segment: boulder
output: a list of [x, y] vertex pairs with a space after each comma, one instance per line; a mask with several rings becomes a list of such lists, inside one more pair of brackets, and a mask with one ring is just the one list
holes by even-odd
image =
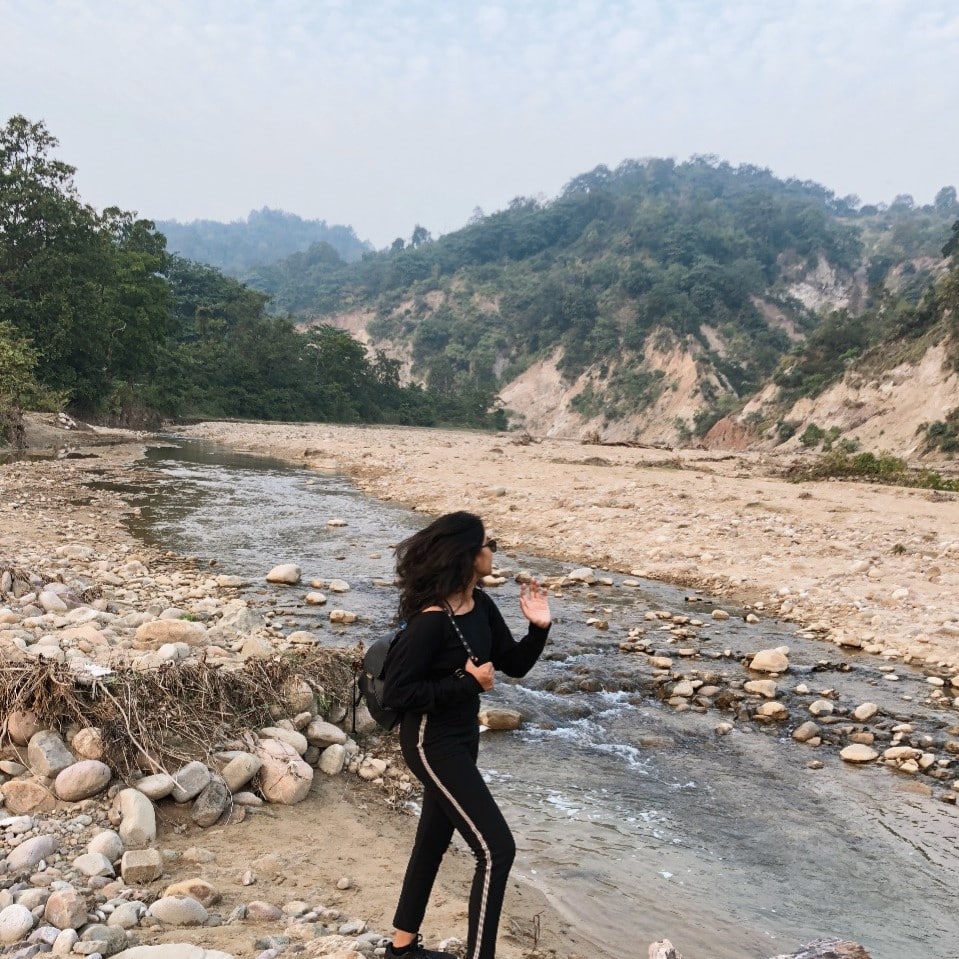
[[[486, 708], [479, 713], [479, 722], [491, 730], [515, 730], [521, 727], [522, 721], [522, 715], [518, 711], [501, 708]], [[690, 689], [690, 696], [693, 690]]]
[[153, 775], [146, 776], [136, 782], [134, 787], [152, 801], [157, 801], [170, 795], [176, 786], [176, 782], [172, 776], [166, 773], [158, 773]]
[[126, 851], [122, 856], [120, 869], [123, 882], [131, 884], [140, 884], [154, 881], [162, 875], [163, 861], [160, 851], [153, 848]]
[[116, 873], [110, 860], [100, 853], [86, 853], [73, 860], [72, 867], [87, 877], [113, 877]]
[[76, 762], [75, 758], [67, 747], [59, 734], [51, 730], [41, 730], [33, 735], [30, 740], [27, 751], [27, 761], [30, 768], [37, 777], [54, 778], [62, 771]]
[[877, 758], [879, 754], [876, 750], [865, 744], [853, 744], [846, 747], [840, 751], [840, 758], [849, 763], [859, 764], [871, 762]]
[[201, 878], [191, 878], [171, 884], [163, 893], [163, 897], [191, 897], [206, 907], [216, 904], [221, 898], [220, 892], [209, 882]]
[[58, 774], [54, 783], [54, 789], [59, 799], [70, 802], [76, 802], [96, 795], [106, 788], [112, 779], [112, 771], [109, 766], [96, 759], [86, 759], [75, 763]]
[[26, 746], [34, 735], [43, 728], [34, 712], [30, 711], [13, 710], [7, 714], [7, 735], [14, 744], [20, 746]]
[[754, 655], [749, 665], [750, 670], [771, 673], [782, 673], [788, 670], [789, 664], [788, 655], [789, 647], [781, 646], [776, 648], [762, 650]]
[[222, 778], [231, 792], [234, 793], [240, 790], [256, 775], [262, 764], [262, 759], [249, 753], [241, 753], [234, 756], [224, 768], [221, 773]]
[[122, 855], [124, 850], [122, 841], [115, 830], [102, 830], [87, 843], [87, 851], [93, 853], [99, 853], [112, 862], [116, 862]]
[[141, 849], [150, 845], [156, 840], [156, 816], [153, 804], [144, 794], [133, 788], [129, 788], [121, 791], [116, 797], [115, 804], [120, 816], [119, 836], [126, 849]]
[[73, 887], [54, 891], [47, 900], [43, 914], [44, 921], [60, 930], [71, 928], [78, 929], [87, 922], [87, 907], [85, 898]]
[[215, 824], [230, 806], [231, 802], [231, 792], [226, 783], [219, 776], [212, 776], [209, 782], [196, 798], [191, 813], [191, 818], [198, 826], [205, 828]]
[[200, 761], [192, 761], [179, 769], [173, 776], [175, 784], [171, 794], [175, 802], [184, 803], [196, 798], [200, 793], [210, 782], [212, 774], [208, 767]]
[[345, 732], [337, 726], [322, 719], [315, 719], [310, 722], [305, 731], [306, 738], [309, 743], [323, 748], [336, 744], [342, 745], [346, 743], [347, 736]]
[[20, 904], [12, 904], [0, 910], [0, 944], [9, 945], [16, 943], [23, 939], [34, 926], [34, 918], [30, 910]]
[[134, 635], [134, 642], [136, 646], [141, 647], [156, 648], [162, 645], [182, 642], [194, 646], [205, 644], [207, 628], [202, 624], [188, 620], [163, 620], [159, 619], [145, 623], [138, 627]]
[[78, 732], [70, 742], [71, 750], [78, 759], [101, 760], [103, 755], [103, 746], [101, 729], [94, 727], [86, 727]]
[[208, 920], [208, 913], [204, 906], [194, 898], [187, 896], [164, 896], [153, 903], [147, 911], [149, 915], [169, 925], [185, 926], [202, 925]]
[[33, 870], [41, 860], [47, 859], [60, 849], [60, 843], [54, 835], [45, 835], [36, 836], [26, 840], [9, 852], [6, 858], [7, 870], [12, 873], [25, 872]]
[[344, 746], [340, 744], [332, 744], [324, 749], [320, 755], [317, 767], [320, 771], [328, 775], [338, 775], [341, 773], [346, 761], [346, 751]]
[[256, 748], [256, 755], [263, 761], [258, 775], [260, 788], [263, 795], [269, 802], [284, 804], [295, 804], [306, 798], [312, 783], [313, 770], [290, 744], [274, 739], [263, 739]]
[[42, 783], [36, 779], [13, 779], [0, 786], [0, 792], [4, 799], [4, 807], [7, 812], [15, 815], [40, 812], [52, 812], [56, 807], [56, 799], [52, 792]]
[[270, 583], [295, 585], [300, 582], [302, 574], [301, 568], [294, 564], [280, 564], [272, 568], [266, 576], [266, 580]]

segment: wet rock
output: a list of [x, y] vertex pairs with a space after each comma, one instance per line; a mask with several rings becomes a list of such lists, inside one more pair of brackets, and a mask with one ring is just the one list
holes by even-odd
[[491, 730], [512, 730], [519, 729], [522, 724], [522, 714], [515, 710], [500, 708], [486, 708], [479, 713], [479, 722]]
[[356, 613], [351, 611], [340, 609], [330, 610], [329, 619], [331, 623], [347, 625], [355, 623], [358, 617]]
[[771, 673], [783, 673], [789, 669], [789, 661], [788, 657], [789, 647], [785, 646], [780, 647], [762, 650], [754, 655], [749, 665], [750, 670]]
[[730, 614], [726, 610], [720, 609], [714, 609], [711, 613], [711, 618], [717, 621], [729, 620]]
[[326, 604], [327, 600], [326, 595], [321, 592], [313, 591], [305, 595], [304, 600], [307, 605], [317, 606]]
[[756, 695], [760, 695], [766, 698], [775, 698], [777, 691], [777, 683], [772, 680], [750, 680], [744, 683], [744, 688], [746, 692]]
[[791, 737], [798, 742], [806, 743], [820, 736], [821, 732], [819, 726], [815, 723], [811, 721], [806, 721], [796, 728]]
[[332, 579], [328, 584], [327, 588], [328, 588], [330, 592], [339, 593], [345, 593], [350, 591], [351, 589], [350, 585], [345, 580], [339, 579]]
[[783, 704], [779, 702], [769, 702], [761, 704], [753, 715], [758, 721], [775, 722], [787, 720], [789, 715], [787, 707]]
[[301, 568], [294, 564], [280, 564], [272, 568], [266, 576], [266, 581], [272, 583], [294, 585], [300, 582], [302, 574]]
[[853, 713], [854, 718], [860, 722], [867, 722], [878, 714], [879, 708], [877, 704], [870, 702], [865, 702], [856, 707]]
[[879, 753], [874, 749], [867, 745], [861, 744], [851, 744], [840, 751], [840, 758], [849, 763], [858, 764], [873, 762], [878, 757]]

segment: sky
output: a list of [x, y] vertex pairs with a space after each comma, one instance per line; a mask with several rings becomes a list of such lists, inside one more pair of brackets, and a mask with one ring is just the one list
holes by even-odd
[[0, 0], [0, 124], [15, 113], [43, 123], [60, 142], [57, 157], [77, 167], [75, 182], [83, 199], [99, 209], [113, 204], [153, 219], [240, 219], [263, 205], [350, 227], [379, 249], [421, 224], [437, 236], [463, 226], [478, 207], [489, 214], [518, 196], [551, 199], [577, 174], [630, 159], [713, 154], [732, 163], [768, 167], [778, 176], [818, 181], [840, 196], [856, 193], [865, 203], [889, 202], [904, 192], [927, 204], [942, 186], [959, 184], [959, 1], [943, 0], [361, 0]]

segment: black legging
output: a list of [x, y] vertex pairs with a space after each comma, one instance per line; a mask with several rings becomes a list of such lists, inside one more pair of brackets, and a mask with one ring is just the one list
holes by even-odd
[[455, 732], [430, 728], [430, 715], [406, 716], [401, 729], [401, 746], [406, 763], [424, 785], [422, 811], [394, 920], [397, 929], [417, 934], [420, 929], [437, 872], [456, 828], [469, 845], [477, 860], [470, 897], [466, 959], [494, 959], [497, 932], [508, 876], [515, 854], [515, 845], [510, 829], [476, 766], [478, 743], [478, 727]]

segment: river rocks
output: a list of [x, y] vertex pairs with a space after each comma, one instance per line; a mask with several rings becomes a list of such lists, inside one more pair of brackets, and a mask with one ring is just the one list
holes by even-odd
[[233, 955], [222, 951], [207, 949], [191, 943], [168, 943], [160, 945], [142, 946], [133, 947], [114, 954], [113, 959], [234, 959]]
[[783, 673], [789, 669], [789, 661], [788, 657], [789, 647], [781, 646], [776, 648], [762, 650], [755, 654], [749, 664], [749, 668], [754, 671], [773, 673]]
[[280, 564], [272, 568], [268, 573], [266, 577], [267, 582], [277, 584], [281, 584], [294, 585], [300, 582], [302, 574], [301, 568], [294, 564]]
[[835, 708], [833, 703], [828, 700], [822, 699], [817, 699], [808, 706], [808, 710], [814, 717], [828, 716], [833, 713]]
[[39, 777], [54, 778], [63, 770], [75, 763], [75, 758], [66, 746], [58, 733], [48, 730], [42, 730], [31, 737], [27, 752], [27, 759], [30, 769]]
[[78, 731], [70, 743], [71, 750], [78, 759], [101, 760], [103, 755], [103, 746], [101, 729], [93, 727], [87, 727]]
[[256, 921], [278, 921], [284, 917], [282, 909], [268, 902], [260, 900], [256, 900], [249, 902], [246, 906], [246, 917], [251, 920]]
[[262, 764], [262, 759], [249, 753], [241, 753], [234, 756], [221, 771], [221, 776], [232, 794], [242, 789], [258, 772]]
[[297, 731], [279, 727], [265, 727], [259, 731], [259, 735], [265, 739], [273, 739], [282, 741], [293, 747], [300, 756], [304, 755], [309, 745], [307, 737]]
[[208, 918], [208, 913], [204, 906], [194, 898], [187, 896], [165, 896], [155, 901], [147, 910], [147, 914], [169, 925], [184, 926], [202, 925]]
[[106, 788], [112, 777], [112, 769], [98, 760], [91, 759], [78, 761], [58, 774], [54, 783], [54, 790], [60, 799], [71, 802], [76, 802], [95, 795]]
[[844, 747], [840, 752], [840, 757], [846, 762], [854, 764], [860, 764], [872, 762], [878, 757], [879, 753], [874, 749], [867, 745], [861, 744], [854, 744]]
[[351, 589], [350, 584], [344, 580], [340, 579], [331, 579], [327, 586], [330, 592], [337, 593], [339, 594], [349, 592]]
[[98, 876], [111, 877], [115, 875], [113, 866], [109, 859], [99, 853], [86, 853], [73, 860], [72, 867], [87, 877], [94, 877]]
[[49, 857], [59, 850], [60, 842], [55, 836], [44, 834], [26, 840], [8, 853], [6, 860], [7, 868], [10, 873], [26, 872], [35, 868], [40, 861]]
[[7, 734], [14, 745], [26, 746], [35, 734], [41, 731], [42, 727], [35, 712], [31, 711], [12, 710], [7, 715]]
[[21, 941], [33, 927], [34, 918], [30, 910], [20, 904], [12, 904], [0, 910], [0, 944], [11, 944]]
[[222, 895], [212, 884], [205, 880], [197, 877], [176, 882], [167, 887], [163, 894], [164, 897], [191, 897], [206, 907], [210, 907], [220, 901]]
[[304, 732], [308, 742], [321, 748], [336, 744], [342, 745], [346, 742], [347, 736], [345, 732], [337, 726], [322, 719], [317, 718], [311, 721]]
[[328, 775], [339, 775], [344, 767], [347, 755], [344, 746], [340, 744], [332, 744], [324, 749], [320, 755], [317, 766], [320, 771]]
[[166, 773], [158, 773], [153, 775], [146, 776], [136, 782], [134, 787], [152, 801], [157, 801], [170, 795], [176, 786], [176, 780], [170, 775]]
[[187, 620], [158, 619], [139, 626], [134, 635], [134, 644], [141, 648], [148, 647], [156, 648], [165, 644], [185, 643], [191, 646], [197, 646], [205, 643], [207, 630], [204, 624]]
[[117, 833], [112, 830], [103, 830], [93, 837], [87, 845], [87, 851], [93, 853], [99, 853], [103, 855], [111, 862], [115, 862], [122, 856], [124, 849], [122, 841]]
[[87, 922], [87, 908], [85, 898], [71, 887], [66, 889], [61, 889], [53, 892], [47, 901], [43, 913], [44, 921], [60, 930], [71, 928], [79, 928]]
[[770, 699], [775, 698], [777, 691], [777, 683], [772, 680], [749, 680], [744, 685], [745, 691], [752, 694], [762, 696]]
[[479, 722], [491, 730], [512, 730], [519, 729], [522, 724], [522, 714], [514, 710], [502, 708], [489, 708], [479, 711]]
[[796, 741], [802, 743], [812, 743], [820, 737], [820, 730], [817, 724], [811, 721], [806, 721], [796, 728], [791, 737]]
[[193, 761], [180, 768], [177, 772], [173, 774], [174, 786], [171, 795], [176, 803], [185, 803], [197, 797], [204, 788], [209, 784], [212, 774], [209, 768], [203, 763], [199, 761]]
[[199, 826], [205, 828], [211, 826], [217, 822], [230, 806], [231, 792], [224, 780], [214, 775], [197, 797], [191, 812], [191, 818]]
[[351, 611], [340, 609], [330, 610], [329, 617], [330, 622], [336, 624], [351, 624], [356, 622], [358, 617], [356, 613]]
[[865, 702], [856, 707], [853, 713], [854, 718], [859, 722], [867, 722], [876, 716], [879, 712], [879, 708], [875, 703], [869, 702]]
[[268, 801], [283, 804], [295, 804], [306, 798], [312, 783], [313, 770], [290, 744], [274, 739], [264, 739], [257, 745], [255, 753], [262, 761], [262, 766], [259, 772], [260, 791]]
[[710, 613], [712, 619], [719, 621], [727, 620], [730, 618], [730, 614], [726, 610], [720, 609], [715, 609]]
[[305, 595], [304, 600], [307, 605], [324, 605], [327, 601], [327, 596], [321, 592], [313, 591]]
[[119, 835], [126, 849], [140, 849], [148, 846], [156, 840], [156, 816], [152, 802], [142, 793], [135, 789], [129, 788], [121, 791], [116, 797], [115, 806], [120, 816]]
[[788, 708], [784, 704], [777, 702], [768, 702], [761, 704], [753, 715], [758, 721], [775, 722], [783, 721], [789, 718]]
[[37, 779], [14, 779], [0, 785], [0, 793], [3, 797], [5, 809], [12, 814], [22, 814], [52, 811], [56, 806], [56, 798], [50, 789]]
[[131, 850], [124, 852], [121, 861], [121, 874], [124, 882], [132, 884], [140, 884], [154, 881], [162, 875], [163, 861], [160, 852], [154, 848]]

